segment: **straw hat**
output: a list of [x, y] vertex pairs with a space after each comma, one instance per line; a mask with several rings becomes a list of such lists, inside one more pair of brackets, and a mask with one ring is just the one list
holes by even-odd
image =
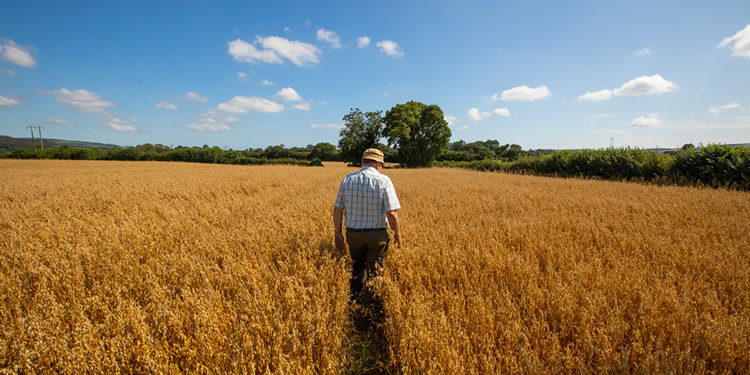
[[375, 161], [380, 163], [384, 163], [384, 156], [383, 152], [375, 148], [370, 148], [366, 150], [365, 151], [363, 155], [362, 158], [363, 159]]

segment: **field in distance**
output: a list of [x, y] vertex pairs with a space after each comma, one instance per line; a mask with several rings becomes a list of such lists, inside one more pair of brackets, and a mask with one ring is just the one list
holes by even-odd
[[[331, 209], [341, 177], [356, 170], [335, 162], [323, 168], [278, 166], [235, 166], [186, 163], [0, 160], [0, 372], [124, 372], [345, 373], [349, 329], [348, 258], [332, 249]], [[387, 169], [401, 201], [404, 248], [391, 249], [376, 287], [383, 298], [386, 313], [385, 328], [393, 371], [397, 373], [632, 373], [748, 373], [750, 361], [750, 194], [720, 190], [522, 176], [451, 169]]]

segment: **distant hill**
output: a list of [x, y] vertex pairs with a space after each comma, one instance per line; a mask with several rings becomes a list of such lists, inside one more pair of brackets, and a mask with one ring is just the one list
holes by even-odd
[[[51, 139], [44, 138], [43, 143], [45, 148], [55, 148], [64, 146], [79, 147], [93, 147], [107, 150], [116, 147], [117, 145], [112, 144], [78, 141], [69, 140]], [[0, 151], [11, 151], [22, 148], [36, 147], [39, 146], [39, 141], [38, 137], [33, 140], [30, 138], [16, 138], [0, 135]]]

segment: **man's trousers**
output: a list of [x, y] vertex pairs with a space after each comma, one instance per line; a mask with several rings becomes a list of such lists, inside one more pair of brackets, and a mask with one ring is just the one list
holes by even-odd
[[379, 302], [370, 288], [366, 285], [367, 281], [376, 276], [377, 268], [381, 264], [386, 255], [390, 238], [387, 229], [382, 230], [358, 232], [347, 230], [346, 240], [348, 245], [353, 265], [351, 283], [351, 290], [352, 296], [357, 303], [367, 306], [370, 306]]

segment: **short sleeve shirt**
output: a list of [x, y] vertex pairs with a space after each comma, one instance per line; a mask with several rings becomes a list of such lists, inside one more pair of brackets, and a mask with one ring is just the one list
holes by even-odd
[[375, 168], [367, 166], [356, 172], [348, 175], [341, 181], [334, 207], [344, 208], [345, 218], [344, 224], [348, 228], [362, 229], [377, 228], [389, 228], [386, 216], [386, 212], [400, 209], [400, 205], [393, 185], [389, 177], [378, 172]]

